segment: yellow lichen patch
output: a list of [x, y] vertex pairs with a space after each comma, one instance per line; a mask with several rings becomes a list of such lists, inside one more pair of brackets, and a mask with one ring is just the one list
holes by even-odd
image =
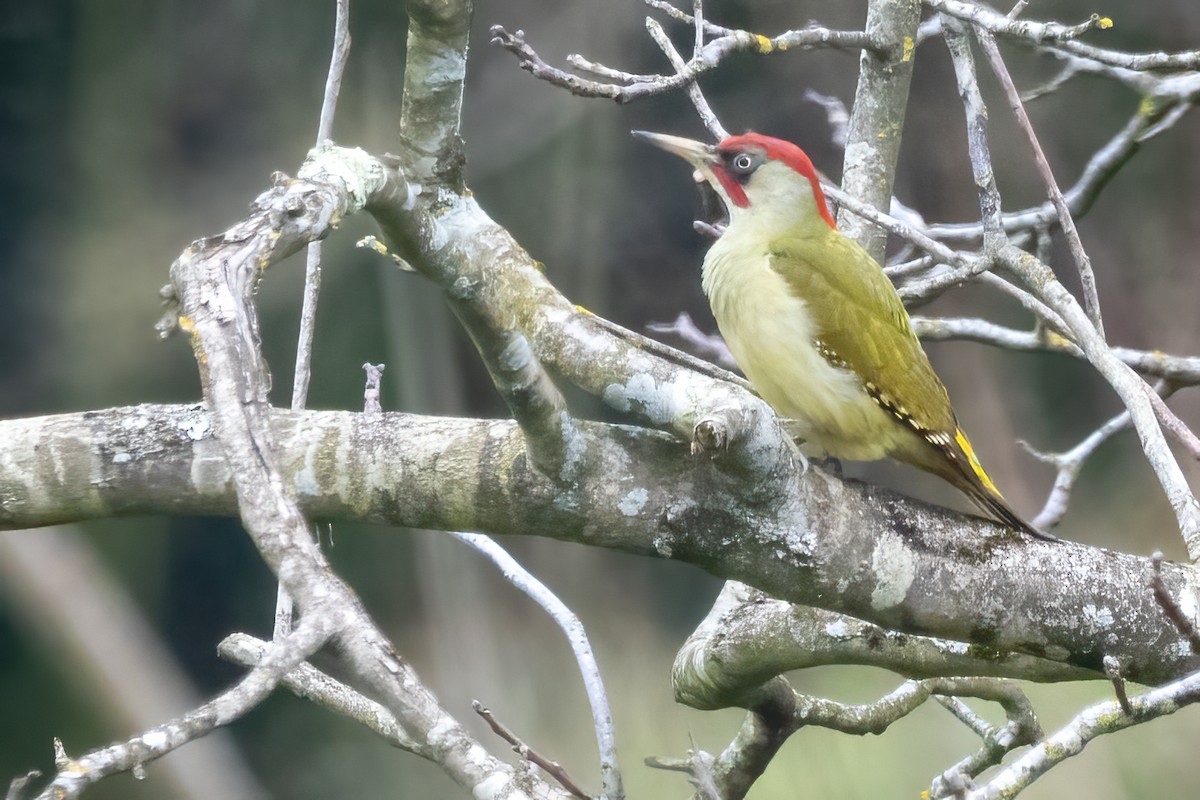
[[273, 229], [266, 235], [269, 242], [269, 246], [261, 252], [257, 261], [257, 266], [260, 272], [266, 270], [272, 262], [272, 254], [275, 243], [282, 237], [282, 233]]
[[769, 38], [760, 34], [754, 34], [759, 53], [764, 54], [771, 53], [774, 49], [773, 41]]
[[365, 248], [370, 249], [380, 255], [386, 256], [390, 254], [386, 245], [373, 235], [368, 235], [357, 241], [355, 245], [356, 248]]
[[905, 36], [903, 43], [903, 48], [902, 61], [907, 62], [911, 60], [915, 47], [915, 43], [913, 37]]
[[1047, 344], [1051, 347], [1058, 349], [1067, 349], [1071, 347], [1072, 342], [1058, 333], [1052, 330], [1047, 330], [1044, 335]]
[[587, 309], [581, 305], [575, 305], [576, 312], [581, 314], [590, 316], [594, 316], [593, 312], [591, 312]]
[[1111, 29], [1115, 24], [1111, 18], [1094, 14], [1092, 17], [1097, 27], [1103, 30]]
[[961, 429], [956, 429], [955, 436], [955, 440], [967, 457], [972, 470], [982, 483], [985, 488], [999, 496], [1000, 492], [982, 467], [976, 456], [970, 443]]
[[180, 329], [189, 334], [190, 334], [193, 351], [198, 362], [202, 366], [206, 366], [207, 362], [207, 356], [194, 323], [191, 318], [185, 315], [180, 315], [178, 319]]

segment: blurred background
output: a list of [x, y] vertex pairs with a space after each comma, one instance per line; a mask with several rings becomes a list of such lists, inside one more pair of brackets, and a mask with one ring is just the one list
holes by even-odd
[[[313, 141], [332, 34], [333, 4], [250, 0], [109, 0], [101, 2], [0, 3], [0, 313], [0, 415], [11, 417], [200, 398], [197, 372], [185, 340], [158, 341], [153, 328], [169, 264], [190, 240], [221, 231], [242, 216], [275, 169], [294, 173]], [[533, 79], [487, 40], [490, 24], [521, 29], [550, 64], [573, 52], [634, 73], [665, 70], [665, 61], [644, 33], [645, 8], [632, 0], [501, 0], [477, 9], [464, 115], [469, 182], [485, 209], [517, 237], [572, 300], [637, 331], [686, 309], [705, 329], [713, 329], [697, 275], [705, 244], [690, 228], [698, 206], [685, 166], [629, 137], [632, 127], [700, 137], [703, 131], [682, 95], [627, 105], [577, 98]], [[215, 645], [232, 630], [269, 636], [276, 587], [235, 520], [115, 519], [63, 530], [0, 534], [0, 786], [33, 768], [52, 774], [52, 736], [75, 755], [143, 729], [230, 684], [240, 671], [216, 658]], [[598, 786], [590, 718], [567, 646], [551, 623], [474, 554], [440, 534], [340, 523], [322, 537], [333, 563], [451, 711], [497, 753], [506, 751], [469, 712], [473, 697], [593, 790]], [[673, 704], [668, 672], [675, 650], [708, 609], [720, 582], [692, 567], [519, 537], [502, 543], [582, 616], [607, 678], [630, 797], [687, 797], [682, 777], [643, 768], [643, 757], [723, 748], [741, 721], [741, 712], [700, 713]], [[356, 217], [326, 244], [310, 407], [360, 409], [364, 361], [385, 362], [385, 409], [476, 416], [507, 415], [469, 343], [429, 285], [352, 246], [372, 225]], [[1194, 114], [1143, 148], [1078, 224], [1096, 270], [1109, 338], [1115, 344], [1199, 354], [1200, 118]], [[149, 766], [145, 780], [113, 777], [89, 792], [92, 798], [317, 798], [387, 792], [403, 797], [460, 797], [435, 767], [388, 747], [356, 726], [282, 693], [205, 745], [209, 765], [188, 789], [186, 750]], [[986, 465], [1017, 508], [1032, 517], [1045, 499], [1054, 475], [1015, 443], [1020, 438], [1043, 450], [1066, 450], [1120, 408], [1091, 368], [1065, 358], [1010, 353], [970, 343], [946, 343], [928, 348]], [[914, 797], [941, 771], [976, 748], [974, 736], [932, 703], [878, 738], [806, 730], [793, 737], [750, 797], [789, 797]], [[842, 162], [823, 109], [803, 98], [806, 88], [851, 101], [858, 54], [820, 51], [733, 59], [703, 87], [729, 130], [753, 129], [798, 141], [835, 180]], [[935, 40], [918, 51], [896, 194], [932, 222], [977, 218], [959, 103], [945, 47]], [[1191, 797], [1200, 714], [1192, 710], [1101, 741], [1028, 791], [1029, 798]], [[1133, 553], [1183, 556], [1172, 515], [1131, 433], [1106, 444], [1086, 467], [1060, 534]], [[406, 26], [403, 3], [353, 0], [353, 46], [333, 138], [380, 154], [395, 145]], [[1137, 109], [1140, 97], [1124, 86], [1084, 76], [1029, 109], [1063, 187]], [[1091, 37], [1117, 48], [1174, 50], [1200, 47], [1200, 12], [1191, 0], [1148, 0], [1129, 12], [1080, 0], [1046, 0], [1027, 15], [1075, 22], [1096, 11], [1114, 16], [1115, 29]], [[270, 270], [258, 295], [278, 404], [288, 404], [304, 267], [298, 257]], [[861, 28], [866, 3], [709, 2], [710, 20], [771, 34], [815, 20], [832, 27]], [[1008, 210], [1040, 203], [1045, 194], [994, 82], [984, 78], [998, 178]], [[896, 687], [897, 677], [870, 669], [829, 668], [794, 676], [799, 689], [864, 703]], [[978, 316], [1027, 328], [1022, 311], [984, 289], [951, 292], [921, 313]], [[1048, 731], [1111, 690], [1098, 684], [1030, 689]], [[944, 503], [958, 500], [902, 467], [846, 465], [847, 471]], [[1004, 47], [1019, 85], [1030, 88], [1056, 73], [1054, 60]], [[1200, 403], [1186, 390], [1171, 403], [1192, 426], [1200, 425]], [[1054, 264], [1070, 286], [1074, 269], [1060, 242]], [[667, 25], [684, 47], [691, 31]]]

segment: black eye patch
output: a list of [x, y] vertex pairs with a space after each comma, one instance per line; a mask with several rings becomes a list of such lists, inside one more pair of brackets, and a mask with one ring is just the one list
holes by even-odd
[[749, 150], [736, 150], [727, 153], [723, 153], [721, 157], [724, 165], [729, 174], [740, 184], [744, 184], [753, 173], [765, 160], [762, 154]]

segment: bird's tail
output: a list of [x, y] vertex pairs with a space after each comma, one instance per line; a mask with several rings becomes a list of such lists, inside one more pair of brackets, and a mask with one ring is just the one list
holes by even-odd
[[967, 437], [960, 428], [955, 431], [954, 443], [950, 450], [952, 468], [943, 475], [961, 490], [983, 511], [998, 521], [1033, 537], [1047, 541], [1059, 541], [1056, 537], [1039, 530], [1026, 521], [1010, 506], [981, 465]]

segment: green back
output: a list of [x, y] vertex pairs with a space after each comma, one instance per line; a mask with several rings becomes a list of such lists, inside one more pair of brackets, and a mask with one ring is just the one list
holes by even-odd
[[771, 266], [786, 280], [792, 292], [805, 302], [819, 332], [820, 343], [862, 378], [887, 395], [889, 400], [927, 430], [954, 432], [958, 426], [946, 392], [912, 330], [908, 314], [889, 279], [877, 263], [856, 243], [831, 228], [827, 236], [776, 239], [771, 246]]

